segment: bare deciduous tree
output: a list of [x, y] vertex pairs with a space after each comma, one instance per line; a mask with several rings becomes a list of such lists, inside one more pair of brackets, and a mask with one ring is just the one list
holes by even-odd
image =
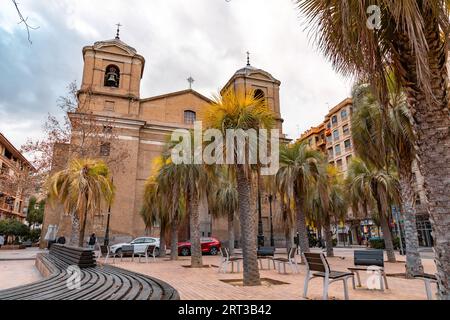
[[26, 29], [29, 43], [32, 44], [30, 32], [30, 30], [34, 30], [39, 29], [39, 26], [35, 27], [30, 25], [28, 21], [28, 17], [24, 17], [22, 14], [18, 4], [16, 0], [11, 0], [13, 3], [15, 7], [20, 20], [19, 23], [20, 24], [24, 24]]
[[[43, 126], [44, 134], [44, 138], [36, 140], [30, 139], [22, 146], [21, 151], [27, 154], [31, 157], [31, 162], [35, 167], [41, 182], [47, 178], [51, 170], [56, 166], [65, 166], [71, 159], [78, 158], [93, 158], [102, 159], [113, 172], [122, 169], [125, 160], [129, 155], [126, 149], [119, 147], [117, 134], [114, 125], [114, 121], [106, 117], [100, 119], [89, 110], [91, 95], [88, 93], [81, 103], [77, 96], [78, 91], [76, 81], [69, 83], [67, 95], [59, 97], [57, 101], [58, 106], [62, 112], [62, 120], [60, 115], [48, 114], [47, 120]], [[55, 153], [55, 148], [63, 148], [63, 152]]]

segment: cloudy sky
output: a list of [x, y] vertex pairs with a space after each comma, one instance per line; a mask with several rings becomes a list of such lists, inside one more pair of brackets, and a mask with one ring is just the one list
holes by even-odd
[[285, 120], [284, 131], [292, 138], [312, 126], [321, 122], [328, 109], [338, 103], [350, 94], [351, 82], [336, 74], [330, 65], [309, 41], [303, 20], [296, 10], [292, 0], [92, 0], [19, 0], [23, 16], [28, 16], [30, 24], [40, 28], [31, 32], [32, 46], [28, 41], [23, 25], [18, 24], [18, 17], [11, 0], [0, 0], [0, 130], [18, 147], [29, 138], [41, 136], [43, 124], [49, 112], [55, 114], [59, 112], [56, 103], [57, 97], [65, 94], [67, 85], [74, 80], [80, 83], [83, 62], [81, 52], [83, 46], [114, 37], [116, 22], [122, 23], [121, 40], [136, 48], [146, 59], [146, 67], [141, 87], [141, 98], [184, 89], [188, 86], [186, 79], [190, 74], [195, 78], [194, 89], [207, 96], [218, 91], [238, 68], [245, 66], [247, 49], [251, 52], [251, 64], [269, 72], [281, 81], [281, 112]]

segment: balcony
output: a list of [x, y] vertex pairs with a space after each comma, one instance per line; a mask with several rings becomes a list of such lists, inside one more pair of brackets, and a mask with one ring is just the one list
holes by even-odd
[[23, 219], [27, 217], [22, 213], [14, 211], [14, 207], [15, 206], [4, 203], [0, 203], [0, 216], [7, 217], [13, 216], [14, 217], [18, 217]]
[[0, 155], [0, 159], [2, 162], [6, 167], [3, 167], [2, 166], [2, 170], [4, 170], [7, 168], [9, 168], [14, 171], [17, 172], [19, 172], [21, 166], [19, 162], [9, 158], [3, 155]]

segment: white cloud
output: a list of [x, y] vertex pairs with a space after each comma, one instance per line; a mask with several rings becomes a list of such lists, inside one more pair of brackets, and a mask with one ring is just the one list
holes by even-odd
[[[245, 51], [250, 50], [252, 66], [264, 69], [272, 74], [282, 82], [280, 94], [282, 115], [285, 120], [284, 129], [291, 138], [296, 138], [299, 132], [321, 122], [328, 109], [348, 96], [350, 91], [350, 83], [334, 73], [330, 65], [309, 43], [304, 27], [292, 0], [189, 0], [126, 0], [48, 0], [44, 1], [22, 0], [20, 4], [24, 15], [41, 27], [32, 33], [33, 46], [28, 45], [23, 27], [17, 24], [17, 16], [8, 3], [3, 3], [0, 15], [0, 59], [7, 63], [0, 67], [0, 130], [16, 145], [23, 143], [30, 134], [37, 134], [47, 112], [56, 112], [56, 98], [65, 93], [65, 86], [75, 79], [80, 82], [82, 71], [81, 48], [96, 41], [113, 38], [117, 21], [122, 23], [121, 39], [134, 47], [145, 57], [147, 62], [141, 92], [143, 97], [179, 90], [187, 87], [186, 78], [191, 74], [195, 79], [194, 88], [206, 95], [217, 92], [234, 72], [245, 64]], [[24, 120], [19, 126], [12, 126], [10, 122]]]

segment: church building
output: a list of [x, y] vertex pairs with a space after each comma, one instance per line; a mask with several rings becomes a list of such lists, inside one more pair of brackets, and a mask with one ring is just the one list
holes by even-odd
[[[84, 47], [82, 51], [84, 63], [83, 75], [78, 95], [79, 103], [84, 109], [69, 115], [72, 120], [80, 116], [81, 112], [90, 112], [99, 126], [113, 126], [117, 136], [115, 149], [105, 144], [100, 146], [99, 154], [104, 157], [118, 149], [127, 151], [128, 155], [120, 169], [112, 169], [112, 174], [116, 188], [116, 196], [110, 211], [110, 243], [115, 243], [146, 235], [146, 229], [140, 211], [143, 200], [145, 182], [150, 174], [153, 159], [160, 155], [168, 138], [175, 129], [191, 129], [195, 120], [200, 120], [201, 112], [211, 102], [209, 98], [192, 89], [188, 89], [146, 98], [140, 96], [141, 80], [144, 75], [146, 60], [134, 48], [121, 41], [118, 34], [115, 39], [96, 42], [92, 45]], [[223, 87], [222, 91], [232, 87], [236, 93], [242, 92], [257, 94], [265, 98], [268, 106], [276, 115], [280, 136], [283, 137], [279, 95], [280, 81], [274, 78], [269, 72], [253, 67], [248, 60], [246, 65], [235, 72]], [[201, 236], [213, 236], [222, 241], [227, 241], [227, 218], [213, 218], [206, 201], [201, 202]], [[49, 225], [58, 225], [58, 235], [70, 236], [71, 228], [71, 217], [59, 207], [47, 206], [43, 228], [43, 236]], [[273, 208], [273, 219], [275, 219], [277, 207], [275, 197], [261, 192], [261, 219], [266, 242], [270, 239], [270, 216], [269, 203]], [[107, 223], [108, 211], [96, 214], [93, 219], [88, 217], [86, 236], [94, 231], [100, 240], [104, 237]], [[63, 168], [68, 163], [66, 158], [64, 164], [64, 145], [56, 154], [62, 155], [63, 162], [54, 160], [54, 170]], [[276, 242], [284, 240], [284, 233], [275, 226]], [[158, 235], [159, 230], [152, 230], [152, 235]], [[239, 239], [238, 226], [235, 238]]]

